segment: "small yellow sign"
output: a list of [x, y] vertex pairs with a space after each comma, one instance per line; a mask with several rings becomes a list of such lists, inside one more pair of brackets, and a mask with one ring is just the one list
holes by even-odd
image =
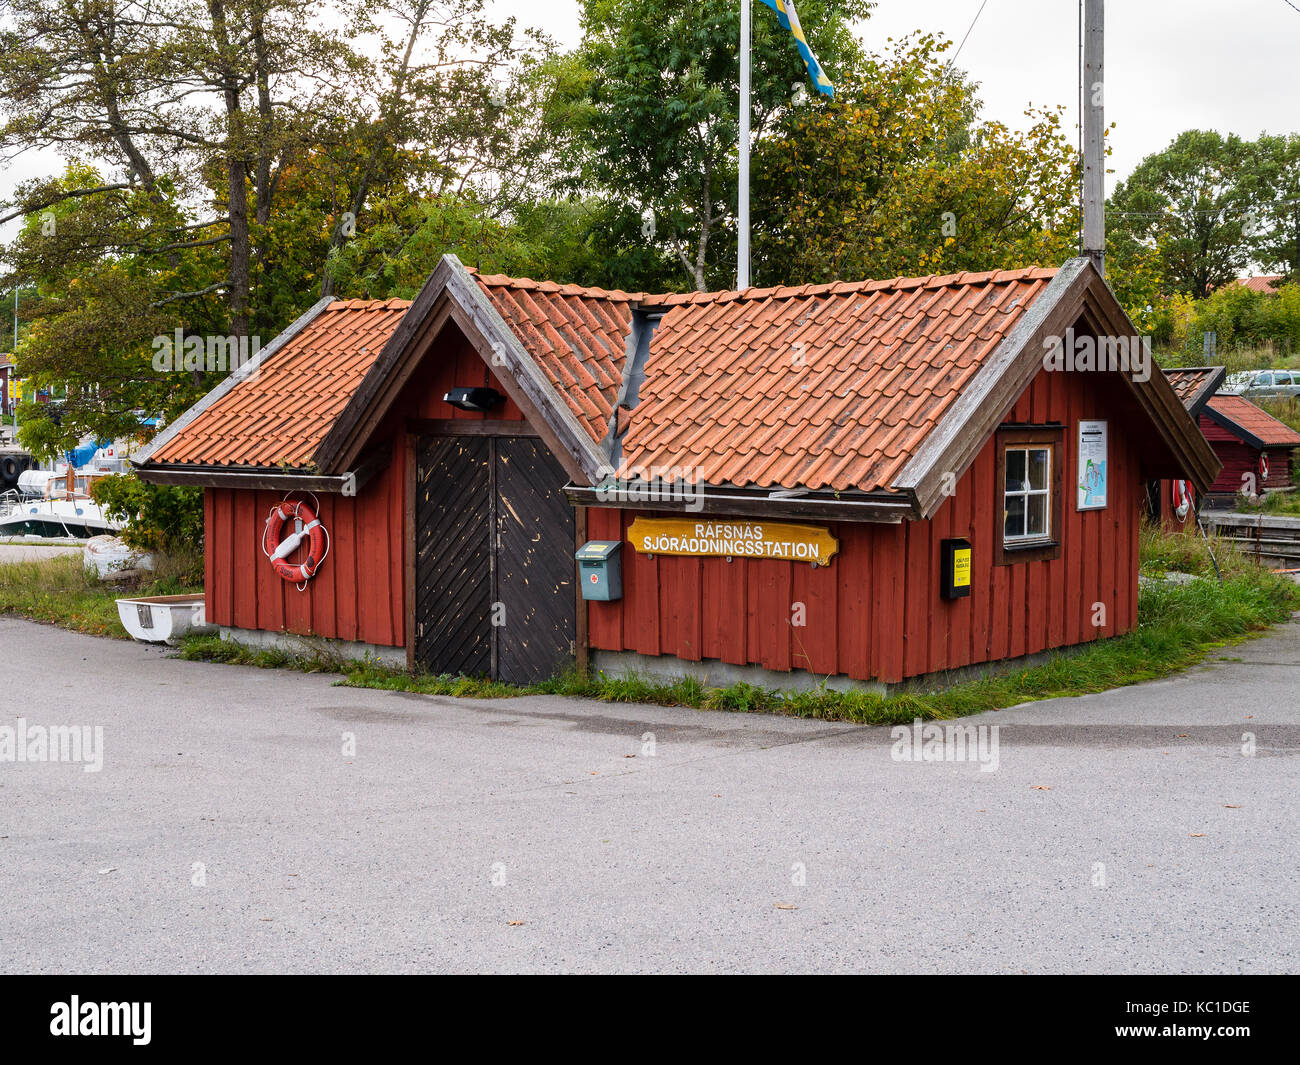
[[628, 541], [638, 553], [704, 557], [765, 558], [800, 561], [826, 566], [838, 551], [839, 543], [827, 528], [765, 521], [709, 520], [636, 517], [628, 531]]
[[971, 566], [972, 548], [961, 548], [954, 551], [953, 562], [953, 587], [966, 587], [970, 585], [971, 579]]

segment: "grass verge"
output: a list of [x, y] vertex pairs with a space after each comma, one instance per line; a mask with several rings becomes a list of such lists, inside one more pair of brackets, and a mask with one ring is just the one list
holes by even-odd
[[125, 596], [182, 594], [201, 590], [186, 586], [174, 576], [156, 579], [145, 584], [126, 587], [101, 583], [84, 568], [80, 551], [39, 560], [0, 563], [0, 614], [15, 615], [88, 634], [123, 639], [129, 638], [119, 621], [116, 599]]
[[[914, 720], [951, 718], [1044, 698], [1081, 695], [1166, 676], [1198, 662], [1211, 651], [1287, 618], [1300, 604], [1300, 587], [1250, 562], [1229, 543], [1217, 541], [1213, 546], [1224, 580], [1215, 579], [1206, 544], [1200, 538], [1146, 528], [1140, 541], [1144, 579], [1139, 596], [1139, 627], [1132, 632], [1051, 657], [1041, 664], [999, 675], [990, 675], [937, 690], [906, 692], [885, 697], [865, 692], [840, 692], [823, 686], [807, 692], [777, 692], [742, 683], [715, 689], [687, 676], [673, 681], [631, 674], [619, 676], [569, 674], [528, 688], [461, 676], [412, 675], [374, 661], [345, 660], [330, 653], [325, 645], [305, 641], [303, 653], [250, 648], [212, 636], [189, 638], [180, 651], [181, 658], [342, 674], [342, 685], [466, 698], [506, 698], [537, 693], [577, 696], [618, 703], [649, 703], [714, 710], [769, 712], [814, 719], [872, 724], [899, 724]], [[1164, 579], [1170, 570], [1201, 578], [1180, 584]]]

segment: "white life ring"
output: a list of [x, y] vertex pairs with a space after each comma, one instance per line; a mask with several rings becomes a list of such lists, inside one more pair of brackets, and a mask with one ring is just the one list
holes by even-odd
[[1175, 506], [1175, 515], [1180, 522], [1185, 521], [1191, 509], [1191, 501], [1190, 488], [1186, 480], [1175, 480], [1173, 488], [1173, 498]]

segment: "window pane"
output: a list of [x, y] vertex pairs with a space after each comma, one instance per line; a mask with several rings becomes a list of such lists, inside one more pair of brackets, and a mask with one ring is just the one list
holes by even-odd
[[1026, 472], [1026, 450], [1007, 450], [1005, 454], [1005, 490], [1009, 492], [1018, 491], [1023, 491]]
[[1048, 486], [1048, 476], [1049, 454], [1048, 449], [1034, 449], [1029, 452], [1029, 487], [1034, 490], [1045, 490]]
[[1028, 507], [1026, 521], [1026, 534], [1031, 535], [1047, 535], [1047, 495], [1033, 495], [1028, 498]]
[[1004, 537], [1014, 537], [1023, 536], [1025, 531], [1025, 498], [1021, 496], [1006, 496], [1006, 512], [1004, 528]]

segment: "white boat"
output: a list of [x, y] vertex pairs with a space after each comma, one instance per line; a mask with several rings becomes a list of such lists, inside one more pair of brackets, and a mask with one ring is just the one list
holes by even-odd
[[17, 489], [0, 496], [0, 537], [29, 536], [83, 539], [104, 534], [114, 534], [120, 531], [120, 524], [109, 519], [103, 508], [90, 497], [89, 490], [95, 474], [89, 470], [75, 471], [70, 475], [65, 471], [28, 470], [20, 475]]
[[0, 538], [27, 536], [84, 539], [98, 535], [115, 534], [120, 530], [119, 524], [108, 519], [102, 507], [87, 497], [74, 496], [68, 498], [10, 499], [7, 507], [0, 508]]
[[68, 463], [59, 463], [54, 470], [27, 469], [18, 476], [16, 488], [0, 495], [0, 537], [86, 538], [119, 533], [122, 525], [109, 519], [103, 508], [91, 498], [90, 489], [95, 480], [113, 474], [126, 472], [127, 448], [118, 442], [95, 450], [82, 467], [69, 470]]
[[174, 644], [183, 636], [189, 633], [209, 631], [212, 627], [206, 624], [204, 595], [196, 594], [117, 599], [119, 616], [128, 633], [136, 640]]

